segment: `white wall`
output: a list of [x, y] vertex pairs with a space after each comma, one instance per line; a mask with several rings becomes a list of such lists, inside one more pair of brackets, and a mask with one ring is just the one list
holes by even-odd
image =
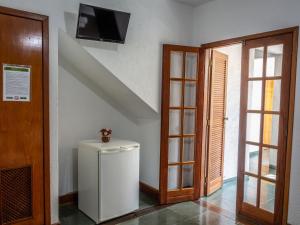
[[[189, 25], [192, 21], [191, 14], [193, 8], [168, 0], [99, 0], [89, 1], [81, 1], [91, 4], [119, 9], [131, 12], [132, 16], [128, 32], [127, 41], [127, 45], [84, 43], [89, 51], [95, 56], [137, 94], [143, 98], [146, 102], [159, 111], [160, 105], [161, 59], [161, 44], [166, 42], [173, 43], [183, 43], [187, 40], [191, 40], [191, 31]], [[25, 2], [18, 0], [1, 0], [0, 5], [3, 6], [34, 12], [50, 16], [50, 125], [51, 171], [51, 213], [52, 223], [58, 222], [58, 130], [58, 60], [57, 41], [59, 28], [66, 30], [65, 26], [66, 12], [77, 12], [78, 8], [78, 0], [67, 0], [63, 1], [55, 0], [28, 0]], [[149, 138], [143, 138], [140, 143], [149, 145], [144, 156], [140, 156], [146, 161], [142, 166], [142, 175], [142, 180], [153, 186], [158, 188], [159, 178], [159, 135], [160, 130], [159, 121], [143, 121], [140, 132], [148, 134]], [[89, 131], [90, 137], [94, 131]], [[72, 183], [65, 186], [70, 188]], [[98, 104], [102, 104], [100, 99]]]
[[[126, 85], [146, 102], [155, 110], [160, 113], [162, 48], [162, 43], [187, 44], [191, 42], [192, 32], [192, 8], [170, 0], [113, 0], [85, 0], [79, 2], [130, 12], [131, 16], [125, 45], [86, 41], [80, 41], [80, 44], [93, 56], [98, 60]], [[158, 189], [159, 185], [160, 145], [160, 120], [158, 119], [139, 121], [138, 127], [140, 135], [137, 141], [141, 143], [141, 173], [140, 177], [141, 181]], [[67, 24], [67, 30], [70, 35], [74, 37], [76, 25], [78, 6], [78, 0], [71, 0], [66, 5], [65, 17]], [[76, 189], [68, 189], [68, 191], [76, 191]], [[67, 187], [73, 184], [66, 184]], [[65, 186], [64, 183], [59, 186]]]
[[[177, 3], [172, 0], [80, 0], [82, 2], [102, 7], [105, 7], [130, 12], [131, 16], [125, 44], [121, 45], [116, 44], [81, 41], [83, 46], [115, 75], [155, 110], [160, 111], [161, 61], [162, 63], [162, 43], [187, 44], [191, 43], [192, 31], [192, 7]], [[79, 0], [73, 0], [73, 3], [68, 6], [68, 12], [72, 12], [77, 13]], [[76, 23], [70, 21], [70, 25], [74, 28], [68, 28], [74, 36], [74, 30]]]
[[242, 48], [241, 44], [215, 49], [218, 51], [228, 55], [228, 67], [227, 88], [226, 111], [226, 115], [228, 119], [225, 123], [225, 132], [224, 155], [224, 170], [223, 179], [226, 180], [237, 176], [238, 148], [239, 121], [240, 107], [240, 92], [241, 70], [241, 58]]
[[117, 111], [89, 88], [86, 84], [81, 82], [82, 78], [76, 71], [72, 71], [69, 66], [60, 61], [59, 72], [59, 153], [59, 195], [63, 195], [77, 190], [77, 148], [79, 140], [94, 139], [99, 139], [98, 131], [102, 128], [111, 128], [113, 132], [112, 135], [113, 138], [122, 138], [132, 140], [139, 140], [138, 126]]
[[[300, 13], [299, 15], [300, 4], [300, 0], [291, 0], [287, 1], [277, 0], [263, 0], [265, 1], [255, 0], [250, 1], [244, 0], [215, 0], [196, 8], [194, 12], [194, 43], [198, 44], [246, 35], [299, 25], [300, 23]], [[295, 114], [294, 131], [293, 145], [292, 166], [291, 179], [290, 198], [289, 219], [289, 223], [296, 225], [300, 223], [300, 197], [299, 193], [300, 181], [299, 175], [300, 167], [299, 160], [300, 162], [300, 138], [299, 140], [300, 132], [300, 104], [300, 87], [299, 72], [297, 74], [298, 77], [297, 82]], [[298, 71], [299, 71], [300, 65], [298, 60]]]
[[[96, 57], [120, 79], [154, 108], [159, 111], [160, 105], [161, 61], [161, 43], [173, 43], [188, 44], [190, 39], [192, 19], [192, 8], [167, 0], [92, 0], [83, 2], [132, 12], [132, 19], [128, 30], [127, 43], [124, 45], [84, 43], [88, 51]], [[300, 4], [299, 0], [284, 1], [280, 0], [267, 0], [263, 1], [255, 0], [250, 1], [242, 0], [216, 0], [195, 9], [193, 28], [194, 44], [198, 44], [233, 37], [281, 28], [297, 25], [300, 23], [300, 16], [299, 12]], [[51, 189], [52, 223], [58, 222], [58, 104], [57, 100], [58, 84], [57, 35], [58, 28], [65, 29], [66, 12], [76, 12], [78, 0], [67, 0], [63, 1], [55, 0], [27, 0], [26, 2], [18, 0], [1, 0], [0, 5], [43, 14], [50, 16], [50, 97], [51, 173]], [[141, 142], [149, 145], [144, 156], [145, 168], [143, 181], [147, 182], [154, 187], [158, 187], [159, 143], [159, 121], [148, 121], [143, 126], [142, 132], [149, 135], [149, 139], [144, 136]], [[292, 168], [292, 181], [289, 222], [293, 224], [299, 224], [300, 218], [300, 197], [297, 193], [300, 185], [300, 180], [297, 173], [300, 169], [300, 165], [295, 163], [300, 159], [300, 154], [297, 150], [300, 146], [300, 142], [297, 138], [300, 134], [300, 118], [296, 117], [294, 129], [293, 157]], [[300, 114], [299, 101], [300, 96], [299, 87], [300, 83], [297, 81], [296, 115]]]

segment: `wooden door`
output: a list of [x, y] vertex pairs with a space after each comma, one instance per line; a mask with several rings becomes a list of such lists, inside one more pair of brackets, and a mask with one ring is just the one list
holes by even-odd
[[49, 189], [48, 114], [48, 36], [47, 32], [48, 28], [47, 17], [29, 13], [0, 7], [0, 71], [0, 144], [1, 148], [0, 167], [0, 224], [34, 225], [49, 224], [50, 222], [49, 203]]
[[282, 224], [284, 198], [286, 158], [287, 152], [287, 143], [289, 112], [291, 66], [293, 34], [286, 34], [246, 41], [243, 47], [242, 70], [242, 82], [240, 124], [239, 159], [237, 206], [237, 214], [241, 217], [247, 217], [260, 224]]
[[209, 105], [208, 134], [207, 159], [207, 164], [205, 184], [206, 189], [205, 194], [209, 195], [213, 193], [222, 187], [223, 183], [223, 173], [224, 151], [224, 144], [225, 118], [226, 108], [225, 110], [226, 102], [226, 85], [228, 69], [228, 56], [220, 52], [213, 50], [211, 55], [210, 78], [210, 94]]
[[202, 102], [201, 102], [203, 91], [203, 76], [200, 76], [199, 65], [200, 61], [204, 61], [202, 52], [199, 48], [191, 47], [168, 45], [164, 45], [163, 54], [163, 70], [162, 93], [162, 110], [161, 133], [161, 156], [160, 179], [160, 202], [163, 204], [197, 199], [200, 195], [200, 154], [202, 135]]

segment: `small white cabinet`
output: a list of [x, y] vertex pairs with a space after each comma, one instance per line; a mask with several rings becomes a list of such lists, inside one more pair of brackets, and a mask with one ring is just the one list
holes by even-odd
[[100, 143], [94, 140], [90, 141], [83, 141], [79, 143], [78, 158], [78, 205], [79, 209], [91, 218], [98, 223], [133, 212], [139, 208], [139, 157], [140, 145], [136, 142], [112, 139], [110, 143]]

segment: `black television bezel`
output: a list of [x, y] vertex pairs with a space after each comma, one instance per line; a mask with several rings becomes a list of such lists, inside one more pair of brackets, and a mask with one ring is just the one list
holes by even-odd
[[[94, 6], [87, 4], [80, 3], [78, 13], [77, 25], [76, 32], [76, 38], [79, 39], [95, 41], [100, 41], [113, 43], [117, 43], [124, 44], [127, 36], [127, 33], [129, 25], [131, 14], [131, 13], [115, 10], [101, 7], [95, 6]], [[123, 13], [128, 15], [128, 23], [126, 31], [124, 40], [117, 40], [101, 38], [100, 37], [98, 38], [88, 37], [84, 36], [80, 36], [79, 31], [78, 33], [79, 26], [80, 10], [81, 6], [88, 6], [90, 7], [99, 9], [114, 12]]]

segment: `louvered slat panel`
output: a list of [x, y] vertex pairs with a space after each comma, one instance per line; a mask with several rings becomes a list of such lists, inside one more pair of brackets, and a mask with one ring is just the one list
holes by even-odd
[[223, 158], [224, 152], [223, 148], [224, 136], [224, 120], [225, 102], [225, 98], [227, 71], [228, 59], [227, 55], [220, 53], [216, 51], [213, 51], [213, 64], [212, 68], [211, 81], [210, 112], [210, 121], [209, 140], [208, 159], [207, 190], [207, 194], [210, 194], [217, 190], [222, 186], [223, 166]]

